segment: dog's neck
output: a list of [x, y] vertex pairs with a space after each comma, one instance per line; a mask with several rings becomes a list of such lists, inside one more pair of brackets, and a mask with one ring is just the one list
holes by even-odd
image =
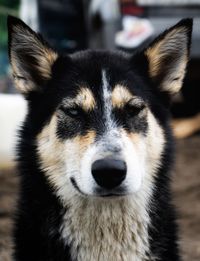
[[93, 260], [103, 261], [107, 260], [112, 261], [133, 261], [149, 260], [149, 246], [148, 227], [150, 220], [147, 210], [147, 201], [137, 199], [132, 196], [116, 199], [92, 199], [80, 198], [79, 196], [68, 202], [66, 213], [63, 218], [63, 223], [61, 229], [63, 239], [65, 243], [71, 246], [72, 259], [80, 261], [95, 261]]

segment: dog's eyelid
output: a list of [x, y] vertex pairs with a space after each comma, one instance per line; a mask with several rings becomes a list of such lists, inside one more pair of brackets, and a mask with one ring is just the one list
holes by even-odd
[[128, 106], [132, 106], [139, 109], [141, 108], [141, 109], [145, 107], [146, 107], [145, 103], [141, 98], [137, 97], [134, 97], [130, 99], [127, 104]]
[[67, 104], [63, 105], [65, 104], [60, 105], [58, 109], [65, 111], [71, 111], [69, 110], [73, 111], [72, 110], [76, 111], [74, 110], [81, 111], [82, 109], [82, 108], [76, 104], [74, 103], [72, 104], [65, 105]]

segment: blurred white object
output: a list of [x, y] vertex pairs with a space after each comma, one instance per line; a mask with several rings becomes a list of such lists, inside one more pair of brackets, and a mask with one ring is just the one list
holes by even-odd
[[25, 116], [27, 109], [26, 102], [22, 96], [20, 95], [4, 94], [0, 94], [0, 168], [8, 168], [14, 166], [14, 152], [17, 139], [17, 129], [19, 129], [19, 127]]
[[127, 16], [123, 17], [122, 22], [123, 30], [117, 33], [115, 37], [115, 44], [118, 46], [125, 48], [135, 48], [138, 46], [147, 39], [153, 34], [154, 30], [152, 25], [148, 19], [143, 19], [131, 16]]
[[32, 28], [33, 30], [38, 31], [39, 28], [38, 23], [38, 7], [37, 0], [21, 0], [20, 7], [20, 18]]
[[90, 6], [90, 11], [92, 15], [97, 13], [99, 12], [103, 21], [107, 22], [108, 21], [112, 21], [118, 19], [120, 15], [119, 2], [118, 0], [92, 0]]

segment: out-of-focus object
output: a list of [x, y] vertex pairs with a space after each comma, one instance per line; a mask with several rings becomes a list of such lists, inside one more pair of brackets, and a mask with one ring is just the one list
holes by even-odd
[[119, 3], [118, 0], [92, 0], [91, 3], [90, 7], [90, 11], [91, 15], [93, 15], [97, 13], [99, 13], [104, 22], [108, 21], [112, 21], [118, 19], [120, 15]]
[[38, 7], [37, 0], [21, 0], [20, 9], [20, 18], [32, 28], [33, 30], [38, 31], [39, 28], [38, 23]]
[[52, 46], [56, 48], [59, 52], [70, 53], [88, 48], [88, 36], [86, 19], [84, 9], [84, 4], [83, 0], [64, 0], [60, 1], [50, 0], [38, 0], [38, 6], [39, 28], [39, 32], [43, 34], [46, 40], [48, 40]]
[[183, 119], [174, 120], [172, 121], [172, 125], [175, 137], [179, 139], [188, 137], [197, 132], [200, 131], [200, 113], [198, 113], [198, 114], [192, 117]]
[[138, 5], [136, 0], [120, 0], [120, 2], [121, 12], [122, 16], [129, 15], [140, 17], [144, 17], [144, 8]]
[[137, 3], [140, 5], [152, 5], [157, 6], [164, 5], [168, 6], [169, 5], [182, 5], [180, 6], [186, 5], [190, 5], [199, 4], [199, 0], [137, 0]]
[[123, 30], [117, 33], [115, 38], [115, 42], [117, 46], [128, 49], [136, 48], [137, 47], [151, 36], [152, 36], [153, 32], [154, 32], [153, 27], [149, 20], [147, 19], [143, 19], [131, 16], [127, 16], [123, 17], [122, 22]]
[[24, 118], [26, 113], [27, 108], [26, 107], [26, 102], [22, 96], [20, 95], [4, 94], [0, 94], [0, 168], [8, 168], [13, 167], [14, 163], [14, 151], [17, 139], [17, 132], [16, 132], [19, 127], [21, 122]]

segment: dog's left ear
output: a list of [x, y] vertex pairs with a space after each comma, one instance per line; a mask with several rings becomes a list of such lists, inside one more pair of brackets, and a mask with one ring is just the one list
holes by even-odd
[[191, 38], [193, 19], [183, 19], [177, 24], [166, 31], [158, 37], [146, 48], [142, 54], [145, 61], [147, 61], [147, 67], [148, 73], [150, 77], [156, 86], [158, 86], [160, 90], [172, 94], [177, 93], [181, 89], [189, 57]]
[[47, 80], [49, 80], [51, 77], [52, 66], [57, 58], [57, 54], [56, 53], [39, 34], [36, 33], [23, 22], [19, 19], [8, 15], [8, 38], [9, 56], [13, 74], [16, 87], [21, 93], [26, 94], [32, 91], [41, 91], [43, 86]]

